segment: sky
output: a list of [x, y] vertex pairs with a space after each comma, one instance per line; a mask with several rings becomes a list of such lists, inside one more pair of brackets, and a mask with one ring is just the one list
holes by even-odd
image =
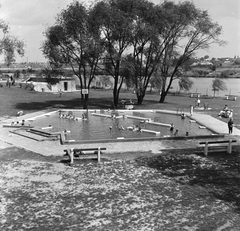
[[[0, 0], [0, 19], [7, 23], [9, 26], [11, 35], [15, 36], [19, 39], [24, 41], [26, 45], [25, 50], [25, 57], [17, 59], [17, 62], [46, 62], [41, 50], [40, 51], [41, 43], [45, 40], [44, 32], [48, 26], [50, 26], [54, 24], [57, 14], [61, 12], [62, 9], [66, 9], [69, 4], [73, 2], [73, 0], [17, 0]], [[211, 58], [229, 57], [240, 56], [240, 0], [188, 0], [193, 2], [198, 9], [207, 10], [212, 20], [222, 26], [223, 30], [221, 38], [228, 43], [222, 48], [217, 45], [212, 45], [208, 51], [200, 51], [197, 53], [197, 57], [202, 57], [207, 55]], [[153, 3], [158, 4], [164, 0], [151, 0]], [[80, 0], [78, 1], [87, 4], [91, 1], [85, 0]], [[176, 3], [184, 0], [171, 0]], [[0, 58], [0, 62], [3, 62], [3, 58]]]

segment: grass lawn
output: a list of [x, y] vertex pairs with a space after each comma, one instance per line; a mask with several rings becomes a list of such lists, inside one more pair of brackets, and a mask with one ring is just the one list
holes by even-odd
[[[81, 109], [82, 107], [80, 92], [68, 93], [64, 93], [61, 98], [58, 94], [37, 92], [27, 90], [29, 89], [14, 87], [9, 88], [5, 87], [0, 88], [0, 93], [1, 105], [0, 116], [16, 116], [17, 112], [21, 110], [26, 114], [37, 111], [54, 108], [59, 109], [69, 108], [74, 109]], [[155, 93], [151, 94], [147, 93], [144, 101], [142, 105], [136, 105], [134, 109], [163, 109], [176, 111], [179, 110], [186, 112], [190, 112], [190, 105], [195, 105], [196, 98], [191, 98], [183, 94], [175, 97], [173, 94], [169, 94], [166, 98], [165, 103], [162, 104], [158, 103], [160, 97]], [[216, 117], [221, 109], [227, 104], [229, 108], [234, 110], [234, 124], [240, 128], [240, 106], [239, 99], [236, 101], [228, 101], [220, 97], [216, 98], [212, 98], [201, 98], [201, 107], [206, 103], [211, 110], [203, 112]], [[106, 109], [111, 107], [113, 94], [112, 95], [112, 90], [90, 90], [89, 108], [99, 109], [104, 108]], [[121, 91], [119, 102], [123, 99], [131, 99], [136, 102], [136, 95], [129, 91]], [[119, 108], [122, 108], [121, 103], [119, 103]], [[221, 119], [226, 122], [226, 119]]]
[[[51, 156], [47, 157], [19, 148], [12, 146], [4, 148], [0, 142], [0, 230], [7, 230], [164, 230], [184, 230], [193, 231], [230, 230], [240, 230], [240, 147], [235, 147], [231, 156], [221, 152], [204, 157], [196, 152], [197, 150], [188, 148], [184, 149], [172, 149], [162, 151], [160, 155], [145, 153], [108, 154], [100, 163], [93, 161], [78, 161], [72, 168], [60, 158]], [[0, 116], [15, 116], [18, 111], [22, 110], [27, 113], [53, 108], [81, 108], [80, 93], [66, 93], [61, 97], [57, 94], [31, 92], [22, 88], [0, 88], [1, 105]], [[159, 96], [155, 94], [147, 94], [143, 105], [135, 107], [139, 109], [165, 109], [189, 111], [190, 105], [195, 105], [195, 99], [184, 96], [168, 96], [164, 104], [158, 104]], [[239, 101], [227, 101], [222, 98], [200, 100], [202, 104], [207, 102], [212, 110], [206, 111], [215, 117], [226, 103], [234, 110], [234, 122], [239, 124]], [[112, 100], [112, 91], [92, 90], [90, 97], [89, 108], [109, 108]], [[135, 95], [130, 92], [121, 92], [120, 99], [135, 99]]]

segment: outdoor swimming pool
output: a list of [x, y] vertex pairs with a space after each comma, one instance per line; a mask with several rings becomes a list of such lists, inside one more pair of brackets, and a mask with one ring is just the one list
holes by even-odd
[[[183, 120], [180, 115], [175, 114], [163, 113], [160, 111], [150, 110], [152, 111], [140, 111], [136, 110], [132, 111], [120, 110], [116, 111], [100, 110], [90, 110], [86, 111], [80, 110], [64, 110], [59, 113], [59, 111], [52, 112], [36, 118], [29, 119], [27, 122], [33, 126], [49, 132], [63, 132], [64, 130], [68, 131], [66, 134], [66, 140], [98, 140], [135, 138], [168, 137], [174, 136], [175, 131], [178, 130], [178, 136], [186, 136], [186, 132], [188, 132], [189, 136], [212, 135], [212, 132], [206, 128], [200, 125], [186, 116]], [[174, 130], [170, 132], [170, 124], [174, 124]], [[132, 127], [141, 127], [141, 132], [137, 131], [140, 129], [132, 129]], [[84, 121], [82, 117], [83, 113], [85, 117]]]

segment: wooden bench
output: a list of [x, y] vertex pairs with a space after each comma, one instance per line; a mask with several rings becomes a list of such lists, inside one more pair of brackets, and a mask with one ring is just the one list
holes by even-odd
[[125, 109], [130, 110], [134, 109], [134, 108], [133, 104], [125, 104]]
[[200, 98], [201, 97], [201, 93], [190, 93], [190, 97], [193, 98]]
[[229, 139], [231, 140], [214, 141], [208, 141], [200, 142], [199, 145], [204, 145], [204, 155], [206, 156], [208, 155], [209, 147], [216, 148], [222, 147], [223, 146], [227, 147], [227, 153], [232, 153], [232, 144], [237, 142], [237, 140], [233, 140]]
[[225, 95], [225, 99], [227, 100], [231, 100], [236, 101], [237, 100], [237, 96], [235, 95]]
[[122, 100], [121, 102], [123, 106], [123, 108], [128, 109], [126, 110], [130, 110], [134, 109], [134, 105], [135, 103], [131, 100]]
[[64, 156], [69, 156], [70, 160], [70, 165], [73, 164], [75, 158], [76, 159], [81, 159], [81, 157], [94, 158], [100, 161], [100, 157], [101, 153], [102, 150], [106, 150], [106, 148], [102, 148], [98, 147], [99, 148], [83, 148], [81, 149], [77, 148], [65, 149], [64, 152], [65, 152]]

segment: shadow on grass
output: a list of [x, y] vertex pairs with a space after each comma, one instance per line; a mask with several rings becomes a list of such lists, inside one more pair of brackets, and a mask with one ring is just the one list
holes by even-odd
[[240, 155], [239, 148], [236, 148], [231, 155], [226, 154], [226, 152], [219, 152], [211, 154], [207, 157], [200, 156], [194, 149], [178, 150], [163, 150], [161, 155], [153, 157], [145, 157], [137, 158], [136, 161], [139, 165], [144, 165], [159, 170], [164, 175], [171, 177], [179, 183], [189, 185], [193, 187], [196, 186], [201, 186], [216, 198], [231, 203], [236, 207], [236, 211], [240, 214]]
[[[26, 111], [35, 110], [33, 111], [43, 110], [51, 108], [70, 109], [68, 108], [75, 109], [82, 109], [82, 100], [78, 98], [74, 98], [76, 99], [60, 100], [51, 100], [42, 102], [38, 102], [20, 103], [16, 104], [16, 109]], [[89, 99], [89, 109], [94, 108], [106, 109], [110, 107], [111, 105], [111, 100], [108, 98], [92, 98], [94, 99]]]
[[23, 160], [31, 160], [44, 162], [48, 162], [54, 163], [59, 161], [59, 157], [57, 156], [44, 156], [40, 154], [21, 148], [15, 147], [8, 147], [10, 148], [0, 149], [0, 160], [3, 161]]
[[[15, 109], [20, 110], [22, 110], [26, 112], [31, 111], [45, 110], [51, 108], [70, 109], [68, 108], [75, 109], [81, 109], [83, 108], [82, 104], [82, 100], [80, 97], [76, 98], [56, 97], [58, 98], [47, 100], [39, 98], [39, 101], [34, 100], [33, 102], [30, 101], [20, 102], [15, 105]], [[88, 107], [90, 109], [104, 109], [113, 108], [112, 99], [111, 97], [104, 97], [102, 96], [100, 91], [99, 96], [97, 96], [89, 98]], [[149, 109], [156, 108], [156, 109], [160, 108], [164, 109], [166, 105], [172, 109], [176, 110], [175, 105], [175, 104], [170, 102], [166, 102], [162, 104], [159, 103], [155, 100], [145, 100], [142, 105], [136, 105], [135, 103], [135, 109]], [[121, 103], [120, 102], [117, 109], [123, 109], [123, 107]], [[132, 98], [128, 96], [129, 97], [123, 97], [121, 98], [128, 99], [132, 99]], [[52, 95], [49, 97], [53, 97]], [[32, 92], [33, 94], [36, 93]]]

